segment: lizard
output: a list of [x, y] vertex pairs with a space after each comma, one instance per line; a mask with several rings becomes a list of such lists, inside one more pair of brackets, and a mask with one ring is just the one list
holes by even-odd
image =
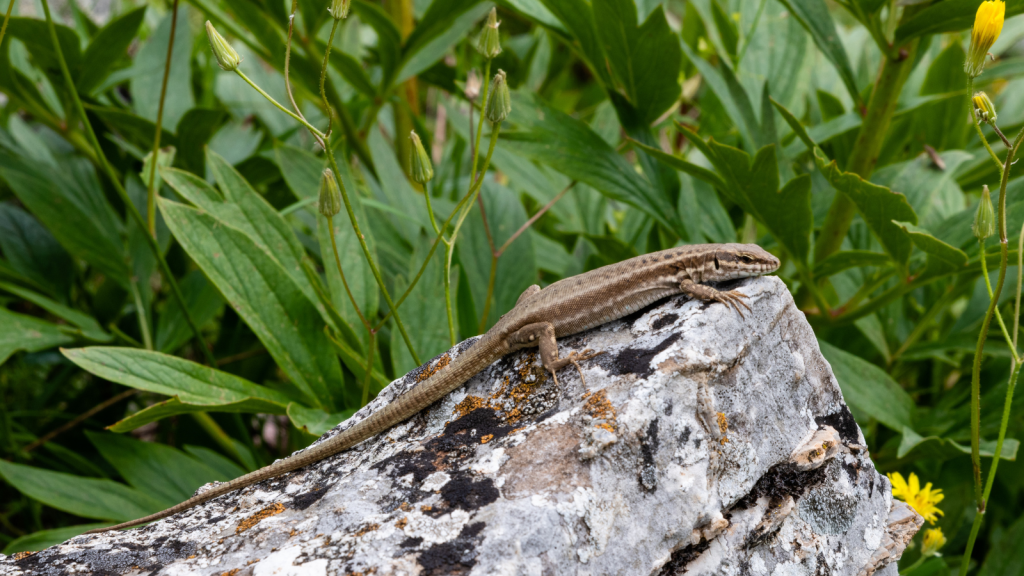
[[543, 288], [533, 285], [524, 291], [512, 309], [465, 351], [440, 370], [389, 404], [333, 437], [284, 459], [225, 483], [216, 485], [175, 506], [149, 516], [107, 527], [90, 530], [87, 534], [132, 527], [165, 518], [220, 496], [306, 466], [343, 451], [404, 421], [434, 403], [507, 354], [528, 347], [539, 347], [542, 364], [558, 386], [556, 372], [572, 363], [583, 377], [579, 362], [591, 359], [601, 353], [571, 351], [564, 359], [558, 355], [557, 338], [579, 333], [628, 315], [670, 295], [683, 294], [703, 301], [724, 303], [742, 316], [741, 306], [749, 310], [745, 295], [735, 290], [723, 291], [706, 284], [772, 273], [781, 262], [774, 256], [755, 244], [704, 244], [682, 246], [642, 255], [557, 281]]

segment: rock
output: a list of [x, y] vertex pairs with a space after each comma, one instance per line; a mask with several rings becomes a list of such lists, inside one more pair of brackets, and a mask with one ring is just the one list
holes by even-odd
[[[606, 353], [583, 364], [586, 385], [572, 367], [559, 372], [558, 386], [540, 366], [536, 351], [523, 351], [504, 358], [435, 405], [386, 434], [295, 473], [268, 480], [141, 529], [76, 538], [31, 556], [0, 560], [0, 572], [8, 574], [251, 574], [412, 574], [549, 575], [574, 574], [897, 575], [895, 562], [924, 520], [892, 496], [889, 482], [873, 468], [859, 430], [811, 330], [781, 280], [770, 276], [738, 283], [753, 309], [744, 319], [726, 306], [673, 297], [645, 311], [560, 342], [561, 353], [589, 348]], [[374, 402], [321, 438], [332, 436], [426, 378], [473, 343], [468, 340], [388, 386]]]

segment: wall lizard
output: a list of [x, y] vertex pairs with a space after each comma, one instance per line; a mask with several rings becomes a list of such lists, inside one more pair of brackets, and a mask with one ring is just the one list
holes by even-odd
[[708, 244], [683, 246], [636, 257], [555, 282], [544, 288], [534, 285], [524, 291], [513, 308], [476, 342], [447, 366], [394, 401], [336, 436], [291, 456], [208, 490], [166, 510], [135, 520], [86, 532], [86, 534], [131, 527], [167, 517], [222, 495], [305, 466], [347, 449], [404, 421], [432, 404], [508, 353], [527, 347], [538, 346], [543, 365], [557, 380], [556, 371], [572, 363], [583, 374], [578, 363], [600, 354], [588, 350], [581, 354], [573, 350], [566, 358], [559, 358], [556, 338], [578, 333], [633, 313], [665, 297], [680, 293], [705, 301], [716, 301], [732, 307], [742, 315], [741, 306], [749, 310], [744, 294], [734, 291], [721, 291], [705, 284], [771, 273], [778, 268], [780, 260], [758, 246], [751, 244]]

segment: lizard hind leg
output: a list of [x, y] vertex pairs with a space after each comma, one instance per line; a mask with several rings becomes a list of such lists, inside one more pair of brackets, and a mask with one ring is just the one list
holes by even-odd
[[591, 350], [584, 351], [582, 355], [576, 351], [572, 351], [566, 358], [559, 358], [554, 326], [549, 322], [539, 322], [525, 326], [509, 336], [509, 344], [515, 349], [535, 345], [539, 347], [542, 364], [552, 375], [555, 385], [559, 385], [556, 371], [572, 363], [577, 369], [584, 385], [586, 385], [584, 376], [578, 361], [587, 360], [604, 353], [600, 352], [595, 353]]

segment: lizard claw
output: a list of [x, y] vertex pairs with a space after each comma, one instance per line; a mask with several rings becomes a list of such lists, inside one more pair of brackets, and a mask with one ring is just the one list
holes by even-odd
[[744, 300], [748, 298], [747, 295], [732, 289], [731, 291], [726, 292], [722, 292], [717, 295], [715, 299], [727, 306], [731, 306], [742, 317], [744, 317], [743, 311], [740, 308], [741, 304], [747, 311], [751, 311], [750, 307]]

